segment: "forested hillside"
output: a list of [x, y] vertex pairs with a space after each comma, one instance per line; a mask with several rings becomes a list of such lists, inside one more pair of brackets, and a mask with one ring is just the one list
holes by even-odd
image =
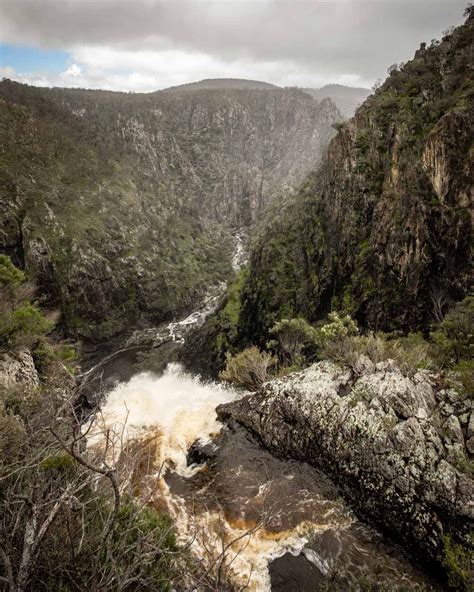
[[322, 166], [313, 173], [284, 208], [274, 208], [253, 247], [249, 275], [242, 290], [239, 330], [241, 338], [251, 342], [264, 342], [270, 329], [278, 319], [302, 315], [311, 321], [317, 321], [333, 309], [349, 313], [365, 328], [388, 331], [428, 330], [430, 324], [440, 320], [451, 306], [467, 294], [472, 284], [472, 236], [474, 104], [473, 64], [474, 14], [470, 8], [466, 23], [438, 42], [421, 46], [413, 60], [392, 69], [386, 81], [359, 109], [354, 118], [341, 125]]
[[270, 89], [275, 89], [279, 88], [278, 86], [265, 82], [253, 80], [229, 78], [212, 78], [170, 87], [164, 90], [167, 92], [173, 92], [185, 90], [212, 89]]
[[49, 298], [49, 305], [60, 307], [68, 333], [83, 336], [107, 337], [125, 329], [129, 322], [147, 318], [157, 323], [189, 309], [206, 291], [208, 286], [226, 278], [230, 271], [230, 255], [233, 247], [232, 230], [252, 223], [265, 202], [288, 187], [297, 185], [318, 161], [334, 131], [332, 125], [340, 116], [331, 101], [317, 102], [298, 90], [203, 90], [143, 95], [97, 91], [33, 88], [6, 80], [0, 84], [0, 126], [3, 142], [0, 164], [1, 249], [25, 269]]

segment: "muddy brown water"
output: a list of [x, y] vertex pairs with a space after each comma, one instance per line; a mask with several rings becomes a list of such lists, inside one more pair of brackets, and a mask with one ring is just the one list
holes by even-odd
[[120, 421], [121, 408], [125, 405], [132, 438], [136, 439], [157, 438], [155, 466], [164, 464], [160, 476], [144, 475], [143, 480], [160, 479], [155, 503], [173, 516], [180, 540], [185, 544], [191, 540], [193, 553], [201, 557], [217, 553], [224, 543], [230, 545], [226, 561], [231, 564], [228, 574], [239, 584], [250, 576], [248, 589], [258, 591], [313, 592], [319, 590], [349, 590], [355, 582], [363, 580], [382, 585], [412, 590], [439, 589], [400, 549], [367, 525], [357, 519], [330, 479], [321, 472], [302, 462], [276, 458], [239, 426], [220, 426], [215, 415], [215, 406], [242, 395], [220, 384], [206, 383], [184, 373], [179, 366], [173, 365], [161, 376], [148, 373], [133, 375], [133, 366], [139, 349], [123, 352], [96, 370], [108, 379], [123, 381], [111, 391], [104, 406], [104, 413], [110, 422]]
[[[256, 440], [239, 426], [223, 430], [213, 442], [200, 447], [195, 445], [194, 453], [188, 456], [188, 463], [192, 463], [197, 454], [201, 469], [190, 477], [182, 476], [170, 469], [165, 476], [171, 495], [180, 496], [193, 512], [213, 511], [222, 514], [228, 523], [242, 530], [250, 530], [261, 524], [258, 537], [283, 542], [280, 551], [284, 549], [284, 539], [298, 532], [306, 544], [283, 553], [269, 562], [270, 590], [311, 592], [322, 589], [333, 589], [348, 590], [357, 582], [366, 581], [413, 590], [429, 588], [436, 589], [435, 584], [413, 565], [401, 549], [385, 540], [378, 532], [358, 520], [340, 496], [336, 487], [328, 477], [316, 469], [302, 462], [278, 459], [261, 447]], [[337, 575], [337, 583], [332, 581], [333, 575]]]

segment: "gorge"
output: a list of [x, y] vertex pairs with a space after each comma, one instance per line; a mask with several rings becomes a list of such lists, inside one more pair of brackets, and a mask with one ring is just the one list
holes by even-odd
[[0, 587], [11, 592], [62, 590], [336, 591], [471, 590], [473, 585], [474, 463], [472, 237], [474, 186], [474, 9], [466, 9], [466, 22], [430, 45], [422, 44], [411, 61], [396, 66], [348, 120], [332, 100], [317, 93], [342, 90], [284, 88], [252, 80], [216, 79], [145, 93], [33, 87], [5, 79], [0, 84], [0, 285], [2, 292], [0, 311]]

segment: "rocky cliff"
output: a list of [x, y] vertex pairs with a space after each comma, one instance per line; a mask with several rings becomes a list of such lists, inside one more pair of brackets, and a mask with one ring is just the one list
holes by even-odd
[[263, 444], [276, 454], [305, 461], [332, 476], [358, 513], [425, 558], [449, 569], [445, 560], [444, 547], [453, 541], [464, 549], [470, 546], [469, 537], [474, 525], [474, 482], [470, 473], [465, 471], [466, 452], [474, 445], [474, 414], [472, 400], [460, 397], [455, 391], [442, 385], [439, 379], [425, 371], [420, 371], [410, 378], [391, 361], [374, 364], [367, 358], [361, 357], [354, 372], [329, 362], [320, 362], [301, 372], [265, 384], [260, 391], [243, 399], [218, 407], [217, 412], [221, 420], [229, 424], [236, 422], [258, 437]]
[[464, 297], [472, 285], [471, 246], [474, 187], [474, 168], [472, 140], [474, 136], [473, 66], [474, 13], [470, 10], [465, 24], [428, 48], [423, 43], [412, 61], [393, 69], [387, 80], [358, 110], [354, 118], [341, 125], [322, 166], [310, 176], [293, 199], [271, 212], [253, 247], [249, 278], [243, 291], [240, 333], [249, 341], [259, 342], [278, 318], [302, 315], [312, 321], [323, 318], [330, 309], [344, 310], [354, 316], [363, 326], [379, 330], [425, 330], [431, 322], [440, 319], [452, 303]]
[[14, 262], [24, 265], [53, 305], [60, 306], [68, 332], [98, 338], [110, 336], [145, 318], [157, 323], [186, 310], [215, 282], [226, 278], [231, 269], [232, 229], [252, 224], [270, 198], [301, 182], [308, 170], [314, 167], [334, 132], [332, 125], [340, 116], [331, 101], [316, 102], [299, 90], [204, 90], [151, 93], [147, 95], [78, 90], [32, 88], [5, 80], [0, 85], [0, 122], [3, 146], [0, 158], [1, 251], [13, 256]]

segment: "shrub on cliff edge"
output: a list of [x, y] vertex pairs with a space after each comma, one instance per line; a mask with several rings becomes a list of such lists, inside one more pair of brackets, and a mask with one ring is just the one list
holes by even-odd
[[224, 370], [220, 375], [221, 379], [243, 387], [250, 390], [256, 390], [266, 381], [270, 378], [270, 369], [275, 366], [277, 362], [276, 358], [266, 351], [260, 351], [257, 347], [253, 346], [235, 355], [227, 353], [226, 358], [226, 365]]

